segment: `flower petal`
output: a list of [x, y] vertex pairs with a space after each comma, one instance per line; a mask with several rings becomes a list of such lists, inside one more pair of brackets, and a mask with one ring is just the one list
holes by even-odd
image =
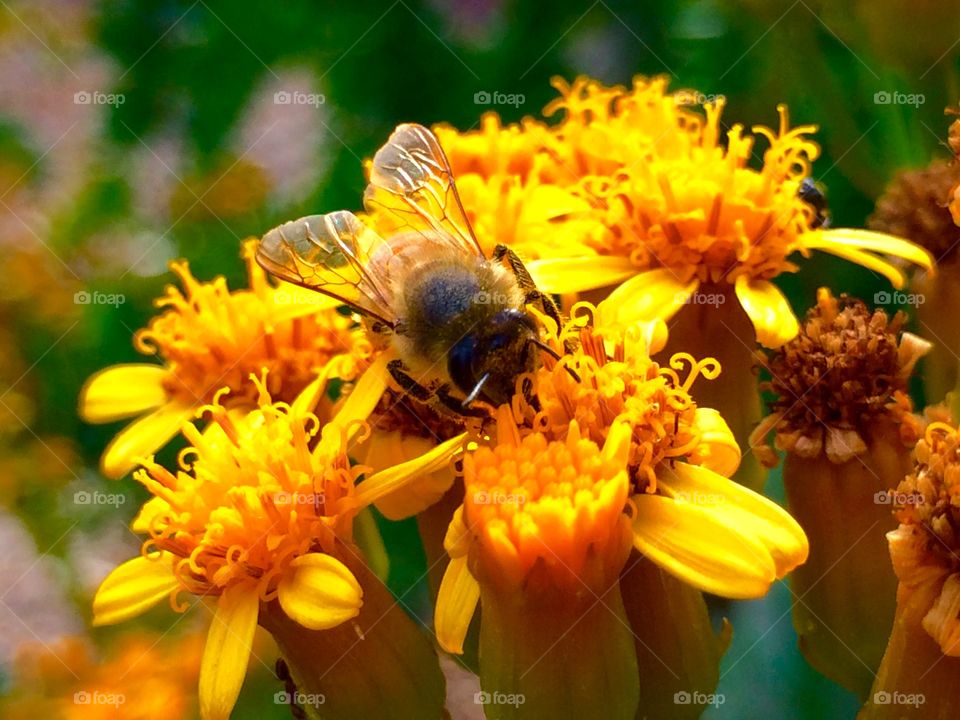
[[140, 556], [127, 561], [116, 568], [104, 579], [97, 591], [93, 601], [93, 626], [99, 626], [118, 623], [139, 615], [148, 610], [168, 596], [180, 586], [173, 572], [173, 556], [166, 552], [146, 558]]
[[436, 603], [434, 623], [436, 635], [441, 648], [450, 653], [463, 654], [463, 643], [480, 597], [480, 585], [468, 570], [466, 556], [450, 559], [442, 580]]
[[767, 498], [706, 468], [680, 462], [658, 479], [659, 485], [670, 493], [685, 496], [690, 501], [703, 500], [702, 509], [716, 516], [721, 516], [742, 534], [760, 542], [771, 556], [776, 566], [776, 574], [779, 579], [806, 560], [809, 552], [808, 540], [802, 528], [786, 510]]
[[460, 451], [468, 433], [463, 433], [440, 444], [422, 456], [378, 472], [362, 481], [358, 486], [353, 501], [362, 506], [372, 503], [394, 492], [427, 473], [433, 473], [448, 466], [450, 459]]
[[700, 440], [695, 450], [688, 458], [691, 463], [708, 469], [724, 477], [730, 477], [738, 469], [741, 458], [741, 451], [726, 421], [718, 411], [712, 408], [696, 407], [693, 425], [700, 434]]
[[695, 279], [685, 282], [668, 269], [657, 269], [636, 274], [617, 288], [596, 307], [595, 325], [602, 330], [630, 327], [640, 322], [659, 320], [666, 321], [685, 305], [698, 286], [700, 282]]
[[764, 280], [751, 280], [747, 275], [742, 275], [735, 281], [735, 292], [744, 310], [753, 324], [758, 342], [769, 348], [777, 348], [795, 337], [799, 331], [799, 324], [788, 302], [780, 290], [771, 282]]
[[334, 557], [321, 553], [310, 553], [296, 558], [289, 565], [290, 570], [281, 580], [278, 586], [278, 600], [285, 613], [299, 624], [310, 630], [323, 630], [335, 627], [358, 615], [362, 604], [363, 590], [349, 568]]
[[759, 541], [738, 531], [731, 521], [726, 521], [723, 515], [712, 513], [695, 504], [680, 502], [658, 495], [633, 496], [635, 515], [633, 519], [634, 546], [667, 571], [700, 590], [735, 599], [757, 598], [765, 594], [776, 577], [776, 568], [770, 555]]
[[79, 414], [84, 421], [91, 423], [105, 423], [130, 417], [158, 407], [168, 402], [169, 398], [162, 381], [169, 375], [167, 369], [159, 365], [145, 364], [126, 364], [105, 368], [89, 378], [81, 390], [79, 400]]
[[118, 433], [106, 448], [101, 459], [101, 470], [106, 477], [113, 479], [120, 479], [136, 466], [138, 459], [152, 455], [181, 430], [182, 425], [194, 416], [194, 408], [177, 403], [169, 403], [133, 422]]
[[934, 261], [932, 255], [925, 249], [909, 241], [882, 233], [860, 229], [846, 228], [837, 228], [806, 233], [798, 238], [799, 245], [807, 249], [824, 251], [844, 258], [886, 276], [897, 289], [902, 288], [905, 281], [903, 274], [894, 265], [869, 253], [873, 252], [892, 257], [902, 258], [928, 270], [934, 269]]
[[226, 588], [220, 598], [208, 633], [201, 664], [199, 679], [200, 714], [203, 720], [226, 720], [232, 711], [245, 678], [258, 618], [259, 606], [259, 595], [251, 584], [236, 584]]
[[347, 429], [350, 436], [360, 428], [360, 421], [365, 421], [373, 411], [387, 387], [387, 364], [394, 356], [390, 353], [382, 353], [363, 373], [354, 385], [346, 399], [339, 409], [334, 419], [337, 424]]
[[577, 257], [551, 258], [529, 261], [526, 266], [538, 288], [547, 292], [558, 294], [579, 292], [616, 285], [634, 276], [637, 272], [637, 268], [626, 256], [587, 256]]

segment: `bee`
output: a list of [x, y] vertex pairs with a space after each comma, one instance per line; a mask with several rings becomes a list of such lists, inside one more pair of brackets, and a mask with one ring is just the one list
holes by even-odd
[[540, 324], [526, 307], [535, 303], [560, 326], [559, 311], [550, 296], [538, 290], [519, 257], [507, 245], [498, 244], [489, 259], [483, 252], [464, 210], [448, 160], [433, 132], [418, 124], [402, 124], [375, 154], [363, 202], [366, 210], [385, 209], [396, 220], [399, 231], [384, 239], [348, 210], [309, 216], [284, 224], [267, 232], [260, 241], [255, 258], [264, 269], [283, 280], [316, 290], [344, 303], [363, 317], [367, 329], [378, 347], [392, 349], [397, 357], [388, 362], [388, 370], [401, 389], [415, 399], [459, 415], [486, 415], [471, 404], [477, 399], [495, 406], [511, 401], [519, 378], [537, 368], [540, 350], [559, 357], [540, 337]]
[[810, 177], [805, 177], [802, 181], [798, 189], [797, 193], [801, 200], [802, 200], [813, 208], [815, 214], [810, 226], [813, 228], [828, 228], [831, 222], [830, 213], [827, 200], [824, 192], [821, 186]]

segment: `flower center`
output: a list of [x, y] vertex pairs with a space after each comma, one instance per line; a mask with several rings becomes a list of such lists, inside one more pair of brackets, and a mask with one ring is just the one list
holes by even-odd
[[291, 401], [315, 378], [318, 371], [337, 355], [344, 355], [343, 377], [349, 379], [356, 375], [369, 351], [368, 344], [352, 326], [352, 321], [331, 308], [311, 310], [307, 307], [296, 307], [297, 301], [309, 302], [310, 295], [271, 286], [253, 260], [250, 247], [245, 249], [251, 289], [230, 292], [223, 277], [202, 284], [192, 276], [186, 263], [176, 263], [171, 267], [181, 281], [184, 291], [171, 286], [156, 305], [169, 309], [136, 334], [136, 349], [146, 354], [156, 353], [165, 363], [169, 372], [164, 385], [169, 394], [187, 404], [210, 403], [215, 392], [223, 387], [231, 388], [230, 402], [254, 402], [258, 391], [247, 379], [267, 368], [270, 392], [279, 400]]

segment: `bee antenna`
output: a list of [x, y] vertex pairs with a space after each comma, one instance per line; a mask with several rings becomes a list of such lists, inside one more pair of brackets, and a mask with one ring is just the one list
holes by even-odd
[[477, 397], [481, 391], [483, 387], [490, 377], [490, 373], [485, 373], [475, 385], [467, 397], [463, 401], [460, 405], [464, 408], [468, 407]]
[[[562, 358], [562, 356], [556, 352], [553, 348], [537, 339], [533, 339], [531, 342], [546, 353], [559, 362]], [[581, 382], [579, 375], [571, 368], [567, 365], [563, 365], [564, 368], [577, 383]]]

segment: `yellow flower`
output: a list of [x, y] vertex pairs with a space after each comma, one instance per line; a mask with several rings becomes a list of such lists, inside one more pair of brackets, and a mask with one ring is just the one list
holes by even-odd
[[28, 644], [18, 649], [12, 686], [0, 704], [0, 713], [8, 720], [29, 720], [33, 718], [64, 718], [68, 720], [97, 720], [120, 717], [126, 720], [151, 720], [158, 717], [183, 720], [196, 716], [195, 689], [199, 670], [202, 638], [195, 634], [178, 637], [161, 637], [151, 633], [135, 633], [122, 637], [100, 657], [96, 656], [86, 641], [78, 637], [67, 637], [51, 647], [40, 642]]
[[255, 407], [258, 390], [247, 378], [268, 369], [269, 389], [276, 399], [290, 402], [319, 375], [352, 380], [358, 375], [371, 351], [368, 343], [350, 319], [337, 312], [336, 304], [319, 295], [285, 283], [273, 287], [253, 258], [256, 242], [249, 242], [243, 248], [249, 276], [249, 289], [230, 292], [223, 277], [201, 284], [191, 274], [186, 262], [172, 263], [172, 269], [184, 285], [184, 292], [171, 285], [155, 305], [167, 310], [134, 336], [136, 348], [144, 354], [157, 354], [164, 364], [131, 364], [109, 367], [92, 376], [81, 391], [79, 411], [87, 422], [101, 423], [141, 416], [112, 439], [100, 462], [105, 476], [119, 478], [134, 468], [137, 458], [151, 454], [167, 443], [201, 406], [212, 401], [215, 391], [228, 386], [230, 406]]
[[[694, 588], [736, 598], [758, 597], [806, 557], [807, 541], [800, 527], [777, 505], [727, 479], [739, 462], [740, 452], [720, 414], [695, 405], [688, 390], [699, 376], [715, 377], [720, 369], [712, 360], [697, 362], [687, 355], [675, 355], [667, 369], [649, 359], [648, 350], [663, 340], [655, 328], [634, 328], [624, 333], [601, 322], [611, 311], [603, 305], [593, 313], [600, 328], [582, 327], [578, 318], [553, 343], [557, 350], [578, 341], [577, 348], [557, 362], [548, 361], [534, 374], [535, 402], [519, 396], [497, 410], [495, 439], [466, 451], [463, 462], [465, 498], [447, 532], [446, 547], [451, 559], [438, 596], [435, 621], [441, 647], [458, 654], [478, 601], [483, 605], [480, 628], [481, 685], [490, 692], [534, 694], [539, 712], [578, 703], [575, 690], [564, 690], [558, 698], [539, 687], [550, 679], [510, 680], [511, 662], [546, 649], [553, 642], [576, 642], [577, 652], [589, 654], [605, 633], [608, 653], [619, 656], [616, 670], [604, 659], [597, 674], [613, 679], [623, 696], [607, 709], [611, 718], [635, 712], [637, 675], [628, 683], [621, 674], [625, 667], [636, 669], [636, 653], [629, 635], [625, 647], [616, 627], [605, 626], [612, 612], [593, 615], [594, 601], [602, 596], [614, 615], [624, 612], [617, 586], [631, 547]], [[512, 639], [517, 616], [542, 615], [538, 622], [554, 630], [583, 619], [575, 640], [551, 638], [549, 630]], [[491, 666], [491, 657], [513, 658], [506, 669]], [[690, 367], [684, 380], [677, 371]]]
[[350, 566], [362, 565], [353, 542], [353, 519], [362, 508], [417, 476], [447, 462], [463, 440], [460, 436], [436, 448], [422, 458], [371, 475], [358, 485], [357, 481], [367, 468], [349, 465], [348, 442], [365, 425], [354, 407], [369, 405], [369, 399], [355, 392], [333, 421], [323, 426], [311, 411], [326, 388], [323, 378], [314, 381], [293, 403], [271, 402], [266, 379], [250, 378], [258, 392], [257, 408], [245, 414], [226, 411], [217, 398], [209, 408], [214, 420], [202, 434], [191, 424], [184, 425], [184, 433], [191, 445], [181, 456], [182, 469], [175, 474], [148, 460], [135, 476], [153, 495], [132, 524], [135, 531], [150, 534], [140, 556], [119, 566], [105, 579], [94, 598], [94, 624], [101, 625], [124, 621], [183, 591], [199, 596], [216, 598], [216, 609], [204, 652], [200, 675], [200, 708], [205, 720], [228, 717], [242, 684], [261, 604], [278, 603], [282, 613], [305, 631], [331, 629], [357, 616], [371, 587], [362, 587]]
[[[466, 205], [480, 227], [490, 226], [492, 233], [523, 215], [529, 233], [514, 243], [516, 249], [535, 259], [529, 267], [541, 289], [557, 293], [580, 292], [627, 281], [615, 293], [624, 310], [640, 318], [669, 318], [686, 304], [701, 284], [730, 286], [754, 325], [759, 343], [775, 348], [797, 333], [797, 321], [784, 297], [770, 280], [781, 273], [797, 270], [789, 256], [819, 250], [835, 254], [888, 277], [897, 288], [905, 281], [898, 267], [873, 253], [902, 258], [930, 269], [931, 255], [913, 244], [884, 234], [848, 229], [828, 230], [816, 227], [817, 210], [798, 195], [801, 182], [809, 175], [820, 148], [808, 136], [817, 129], [811, 124], [790, 129], [786, 107], [779, 106], [780, 129], [752, 128], [769, 143], [760, 170], [749, 167], [756, 139], [737, 123], [722, 137], [723, 98], [705, 106], [705, 117], [684, 106], [685, 93], [668, 94], [665, 77], [636, 78], [630, 89], [580, 78], [571, 85], [559, 79], [553, 82], [562, 95], [543, 110], [547, 117], [563, 110], [563, 119], [548, 127], [528, 120], [522, 127], [499, 128], [488, 118], [481, 130], [459, 139], [450, 131], [440, 131], [441, 142], [450, 153], [452, 168], [466, 186], [476, 185], [473, 176], [489, 179], [485, 192], [502, 196], [484, 201], [471, 192]], [[527, 197], [519, 211], [510, 213], [509, 194], [517, 192], [517, 184], [498, 182], [508, 168], [527, 170], [521, 186], [552, 185], [541, 197]], [[489, 153], [514, 153], [519, 156], [484, 162], [474, 160], [480, 147]], [[564, 232], [567, 222], [575, 223], [580, 232]], [[479, 212], [491, 208], [501, 211], [492, 217]]]

